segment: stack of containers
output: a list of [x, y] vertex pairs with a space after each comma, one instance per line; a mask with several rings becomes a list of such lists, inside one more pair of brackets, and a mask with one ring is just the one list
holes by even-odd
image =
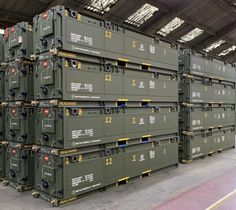
[[4, 63], [4, 36], [2, 35], [0, 35], [0, 179], [4, 178], [5, 174], [5, 148], [3, 143], [4, 141], [4, 112], [2, 104], [4, 97], [4, 68], [5, 70]]
[[209, 154], [222, 151], [222, 150], [235, 147], [235, 92], [236, 70], [234, 65], [225, 63], [219, 60], [207, 58], [200, 54], [195, 53], [190, 50], [185, 49], [185, 50], [180, 51], [179, 61], [180, 79], [180, 135], [180, 160], [183, 162], [189, 162], [196, 158], [203, 157]]
[[36, 153], [35, 174], [35, 186], [34, 197], [41, 197], [56, 206], [68, 203], [87, 193], [104, 188], [108, 186], [126, 183], [131, 179], [148, 175], [153, 171], [178, 165], [178, 50], [167, 44], [154, 39], [128, 30], [112, 23], [83, 16], [74, 11], [61, 6], [57, 6], [35, 17], [33, 26], [34, 46], [35, 69], [34, 74], [34, 95], [35, 99], [32, 103], [35, 107], [35, 148]]
[[4, 82], [5, 128], [5, 139], [4, 143], [6, 147], [5, 152], [5, 178], [3, 182], [6, 185], [11, 184], [9, 185], [20, 191], [31, 189], [34, 185], [34, 155], [32, 148], [34, 141], [33, 115], [34, 110], [31, 106], [31, 101], [33, 98], [33, 64], [30, 60], [30, 57], [33, 52], [33, 39], [32, 26], [26, 22], [21, 22], [14, 26], [5, 30], [5, 41], [4, 45], [5, 51], [5, 73]]

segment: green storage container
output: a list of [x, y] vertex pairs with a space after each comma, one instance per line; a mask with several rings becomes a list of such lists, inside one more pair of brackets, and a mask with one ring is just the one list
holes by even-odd
[[170, 44], [158, 41], [151, 37], [143, 35], [139, 33], [131, 31], [110, 22], [92, 18], [79, 14], [76, 12], [63, 6], [58, 6], [52, 8], [45, 12], [34, 17], [33, 21], [34, 43], [34, 54], [40, 54], [44, 52], [50, 51], [54, 54], [58, 54], [58, 50], [63, 50], [68, 52], [72, 52], [123, 61], [124, 62], [137, 63], [145, 65], [148, 64], [163, 69], [170, 69], [176, 71], [178, 70], [178, 51], [170, 46]]
[[109, 59], [101, 59], [97, 57], [93, 57], [86, 55], [81, 55], [71, 54], [76, 57], [72, 58], [53, 56], [47, 53], [40, 55], [35, 65], [34, 78], [34, 95], [36, 100], [54, 99], [69, 100], [73, 101], [77, 100], [90, 101], [147, 101], [178, 102], [178, 79], [177, 72], [169, 71], [151, 67], [147, 70], [141, 69], [141, 65], [129, 64], [125, 67], [123, 67], [118, 63]]
[[1, 140], [0, 143], [0, 179], [5, 177], [5, 146]]
[[202, 54], [197, 53], [189, 49], [184, 49], [179, 52], [179, 70], [181, 74], [187, 74], [205, 77], [218, 79], [235, 83], [236, 77], [236, 69], [235, 64], [228, 63], [224, 63], [224, 62], [217, 59], [213, 59]]
[[16, 142], [27, 144], [33, 144], [34, 142], [34, 108], [29, 105], [25, 104], [20, 104], [16, 102], [9, 102], [5, 108], [5, 138], [7, 141], [11, 141]]
[[95, 103], [69, 102], [59, 102], [58, 106], [53, 106], [48, 102], [40, 102], [35, 110], [35, 143], [39, 145], [48, 146], [58, 148], [65, 149], [110, 143], [115, 143], [118, 145], [127, 145], [133, 139], [140, 139], [140, 142], [145, 141], [149, 141], [149, 138], [162, 135], [178, 133], [178, 109], [177, 104], [168, 105], [162, 104], [146, 104], [143, 106], [132, 104], [117, 106], [110, 104], [99, 106]]
[[5, 97], [5, 101], [29, 101], [33, 99], [33, 63], [29, 61], [21, 60], [17, 60], [19, 61], [12, 61], [8, 63], [5, 72], [4, 83]]
[[32, 145], [26, 145], [19, 143], [15, 142], [11, 142], [6, 146], [5, 153], [6, 151], [5, 162], [6, 165], [5, 170], [5, 177], [3, 183], [5, 185], [9, 185], [19, 191], [23, 191], [31, 189], [34, 187], [34, 174], [35, 158], [34, 153], [32, 150]]
[[5, 29], [5, 38], [4, 36], [5, 41], [4, 48], [5, 58], [5, 62], [7, 62], [22, 58], [26, 59], [30, 59], [31, 56], [33, 52], [33, 37], [32, 26], [27, 22], [21, 22], [9, 28]]
[[235, 128], [234, 126], [230, 126], [228, 127], [224, 127], [219, 129], [205, 130], [198, 131], [186, 133], [181, 135], [180, 140], [180, 161], [185, 163], [193, 160], [194, 159], [208, 155], [216, 152], [220, 152], [223, 150], [231, 148], [235, 148]]
[[179, 87], [180, 87], [179, 95], [179, 99], [182, 104], [182, 102], [193, 103], [219, 103], [234, 104], [235, 102], [235, 83], [218, 80], [214, 79], [198, 77], [199, 76], [181, 76]]
[[199, 130], [210, 129], [215, 127], [232, 126], [235, 124], [235, 105], [219, 104], [206, 104], [208, 105], [200, 104], [195, 104], [191, 106], [182, 106], [180, 112], [180, 129], [183, 131], [194, 131]]
[[134, 145], [122, 148], [114, 148], [110, 149], [110, 152], [104, 152], [103, 150], [86, 153], [80, 153], [72, 155], [56, 156], [51, 155], [52, 153], [52, 149], [43, 147], [36, 153], [35, 176], [35, 191], [31, 194], [35, 197], [39, 196], [48, 201], [53, 205], [56, 206], [62, 205], [78, 199], [84, 195], [96, 190], [103, 189], [111, 185], [118, 185], [121, 183], [127, 183], [131, 178], [148, 175], [153, 171], [169, 167], [178, 165], [178, 143], [167, 139], [160, 142]]

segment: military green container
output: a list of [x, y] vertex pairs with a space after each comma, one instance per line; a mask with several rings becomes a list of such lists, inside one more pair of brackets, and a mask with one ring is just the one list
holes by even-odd
[[194, 106], [182, 106], [180, 112], [180, 129], [187, 132], [192, 131], [207, 129], [210, 129], [216, 127], [220, 127], [234, 125], [235, 123], [235, 115], [234, 117], [235, 109], [235, 105], [231, 105], [211, 104], [204, 105], [202, 104], [194, 104]]
[[28, 61], [21, 60], [17, 60], [19, 61], [12, 61], [8, 63], [5, 72], [4, 84], [5, 94], [5, 101], [29, 101], [33, 99], [33, 63], [32, 63]]
[[145, 141], [149, 141], [149, 138], [153, 136], [163, 135], [173, 133], [178, 133], [178, 111], [177, 104], [142, 104], [132, 104], [116, 106], [115, 103], [99, 106], [99, 103], [85, 103], [79, 102], [65, 103], [61, 102], [57, 106], [53, 106], [48, 102], [40, 102], [35, 110], [35, 144], [59, 148], [67, 149], [75, 147], [80, 147], [104, 144], [114, 142], [118, 145], [128, 145], [132, 139], [140, 139], [140, 142]]
[[22, 104], [11, 102], [10, 104], [9, 102], [5, 108], [5, 136], [6, 140], [16, 142], [27, 144], [31, 144], [34, 143], [34, 108], [26, 105], [27, 104]]
[[0, 143], [0, 179], [4, 177], [5, 177], [5, 146], [2, 142], [1, 140]]
[[180, 151], [179, 149], [180, 160], [181, 162], [185, 162], [190, 161], [197, 158], [202, 157], [212, 152], [212, 145], [210, 137], [208, 139], [204, 131], [197, 131], [190, 135], [181, 135], [180, 140]]
[[53, 57], [47, 53], [40, 55], [35, 66], [34, 77], [34, 93], [35, 99], [55, 99], [70, 100], [99, 101], [158, 101], [169, 102], [178, 101], [178, 80], [177, 73], [172, 71], [162, 70], [151, 67], [147, 70], [141, 69], [140, 65], [129, 64], [125, 67], [119, 66], [119, 63], [116, 62], [109, 59], [101, 59], [97, 57], [90, 57], [86, 55], [77, 55], [77, 58]]
[[207, 62], [208, 66], [208, 68], [211, 68], [212, 70], [212, 76], [213, 78], [222, 80], [234, 82], [235, 84], [236, 76], [236, 68], [235, 64], [230, 63], [226, 63], [222, 61], [215, 59], [211, 59], [213, 60], [208, 61], [210, 60], [205, 61], [205, 67]]
[[228, 81], [235, 82], [236, 78], [236, 70], [235, 65], [228, 63], [224, 63], [224, 62], [217, 59], [214, 59], [208, 58], [204, 55], [194, 52], [193, 51], [188, 49], [184, 49], [179, 52], [179, 69], [181, 74], [188, 74], [205, 77], [213, 78]]
[[5, 69], [7, 68], [3, 67], [0, 67], [0, 101], [3, 101], [5, 96], [4, 95], [4, 83]]
[[230, 148], [235, 148], [235, 132], [234, 128], [230, 128], [232, 129], [226, 129], [222, 131], [214, 132], [211, 134], [210, 135], [212, 139], [212, 151], [221, 151]]
[[2, 62], [3, 64], [4, 62], [4, 42], [5, 44], [4, 40], [4, 37], [1, 33], [0, 35], [0, 67]]
[[180, 96], [180, 102], [199, 103], [210, 103], [211, 99], [212, 91], [212, 89], [210, 81], [206, 83], [202, 78], [198, 77], [192, 78], [194, 77], [182, 77], [180, 83], [180, 89], [179, 94], [180, 92], [179, 98]]
[[39, 54], [50, 50], [53, 54], [57, 54], [61, 50], [112, 59], [126, 62], [143, 64], [144, 65], [150, 65], [164, 69], [170, 69], [176, 71], [178, 70], [178, 51], [170, 46], [170, 44], [158, 41], [153, 38], [128, 30], [113, 23], [84, 16], [70, 9], [68, 9], [63, 6], [58, 6], [52, 8], [45, 12], [34, 17], [33, 21], [34, 43], [34, 53]]
[[5, 162], [6, 166], [5, 171], [6, 176], [3, 182], [4, 185], [8, 185], [8, 184], [14, 188], [19, 191], [23, 191], [31, 189], [34, 187], [34, 170], [35, 162], [34, 153], [32, 150], [32, 145], [25, 145], [20, 143], [14, 142], [10, 142], [6, 147], [6, 153]]
[[236, 70], [236, 64], [228, 63], [224, 64], [226, 65], [225, 69], [226, 69], [224, 73], [223, 71], [223, 78], [225, 75], [229, 75], [228, 76], [227, 80], [230, 81], [235, 82], [236, 76], [235, 74]]
[[180, 102], [197, 103], [221, 103], [234, 104], [235, 102], [235, 83], [228, 82], [216, 80], [208, 78], [203, 78], [195, 76], [185, 76], [181, 77], [179, 94]]
[[57, 206], [65, 204], [75, 200], [88, 193], [100, 189], [116, 184], [126, 183], [131, 179], [135, 177], [148, 175], [153, 171], [169, 167], [178, 165], [178, 142], [167, 139], [159, 142], [135, 145], [122, 148], [112, 148], [109, 153], [103, 151], [103, 150], [86, 153], [80, 153], [72, 155], [58, 156], [52, 156], [52, 149], [48, 147], [41, 147], [39, 151], [36, 153], [35, 176], [35, 191], [31, 194], [35, 197], [39, 196], [48, 201], [53, 205]]
[[1, 141], [5, 139], [5, 110], [4, 105], [3, 107], [1, 103], [0, 108], [0, 141]]
[[221, 83], [216, 82], [212, 82], [212, 100], [213, 102], [228, 103], [233, 104], [235, 100], [235, 84], [225, 83], [221, 82]]
[[[202, 55], [198, 53], [194, 53], [192, 50], [188, 49], [184, 49], [184, 50], [179, 51], [179, 67], [180, 73], [185, 74], [189, 73], [190, 74], [201, 76], [207, 76], [204, 68], [204, 60], [203, 55]], [[208, 76], [211, 76], [212, 72], [211, 73], [210, 71]]]
[[33, 52], [33, 36], [32, 27], [29, 23], [25, 22], [21, 22], [10, 28], [5, 29], [5, 42], [4, 46], [5, 58], [5, 62], [7, 62], [21, 58], [30, 59], [31, 56]]
[[204, 157], [206, 155], [221, 151], [227, 149], [236, 147], [235, 146], [235, 130], [234, 126], [225, 127], [220, 129], [214, 129], [213, 131], [205, 130], [197, 131], [190, 133], [187, 134], [189, 135], [182, 135], [180, 138], [180, 160], [183, 162], [187, 162], [200, 157]]

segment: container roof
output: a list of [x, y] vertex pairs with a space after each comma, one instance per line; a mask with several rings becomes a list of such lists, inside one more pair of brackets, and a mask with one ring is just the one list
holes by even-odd
[[183, 47], [187, 47], [199, 52], [207, 53], [211, 56], [218, 56], [227, 61], [236, 62], [236, 0], [205, 0], [203, 1], [195, 0], [109, 0], [22, 0], [0, 0], [0, 28], [5, 28], [13, 25], [21, 21], [25, 21], [32, 22], [32, 17], [49, 9], [50, 7], [58, 5], [64, 5], [85, 14], [117, 23], [133, 30], [159, 38], [163, 40], [179, 44]]

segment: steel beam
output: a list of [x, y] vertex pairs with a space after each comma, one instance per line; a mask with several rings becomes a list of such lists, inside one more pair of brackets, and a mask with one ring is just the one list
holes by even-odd
[[154, 6], [167, 13], [170, 12], [170, 8], [164, 3], [160, 1], [152, 0], [146, 0], [146, 2]]
[[233, 51], [233, 52], [223, 57], [224, 60], [232, 62], [236, 62], [236, 51]]
[[110, 11], [107, 12], [102, 16], [106, 19], [108, 19], [112, 17], [112, 16], [116, 16], [116, 13], [120, 10], [121, 6], [124, 6], [127, 2], [127, 0], [120, 0], [112, 6], [110, 10]]
[[236, 11], [234, 7], [230, 5], [231, 4], [227, 1], [223, 0], [211, 0], [216, 6], [224, 11], [234, 17], [236, 17]]
[[234, 30], [235, 30], [236, 26], [236, 21], [234, 21], [234, 22], [227, 25], [218, 31], [217, 31], [215, 36], [211, 36], [208, 38], [204, 40], [200, 43], [198, 43], [194, 46], [195, 50], [201, 50], [213, 43], [221, 39]]
[[[159, 19], [156, 15], [151, 18], [145, 23], [140, 27], [145, 33], [152, 34], [156, 33], [159, 30], [164, 26], [170, 22], [170, 21], [176, 17], [180, 17], [192, 25], [194, 24], [195, 28], [197, 25], [197, 23], [192, 20], [190, 22], [189, 18], [183, 16], [182, 14], [191, 6], [197, 4], [198, 6], [200, 2], [197, 0], [191, 0], [193, 1], [187, 0], [183, 0], [182, 2], [173, 8], [170, 9], [168, 13], [167, 13], [160, 18]], [[205, 29], [208, 31], [209, 31], [209, 29]], [[213, 33], [212, 31], [209, 33]]]
[[0, 10], [0, 17], [3, 17], [7, 22], [7, 19], [17, 20], [18, 21], [14, 23], [16, 23], [20, 21], [25, 21], [32, 22], [32, 17], [27, 16], [23, 15], [10, 11], [4, 10]]
[[220, 53], [232, 46], [232, 44], [231, 44], [227, 42], [223, 44], [222, 45], [208, 53], [218, 55]]
[[117, 23], [121, 23], [140, 8], [141, 8], [145, 1], [141, 0], [135, 0], [123, 1], [121, 0], [121, 2], [118, 2], [116, 7], [106, 15], [106, 18], [111, 21], [113, 21]]

